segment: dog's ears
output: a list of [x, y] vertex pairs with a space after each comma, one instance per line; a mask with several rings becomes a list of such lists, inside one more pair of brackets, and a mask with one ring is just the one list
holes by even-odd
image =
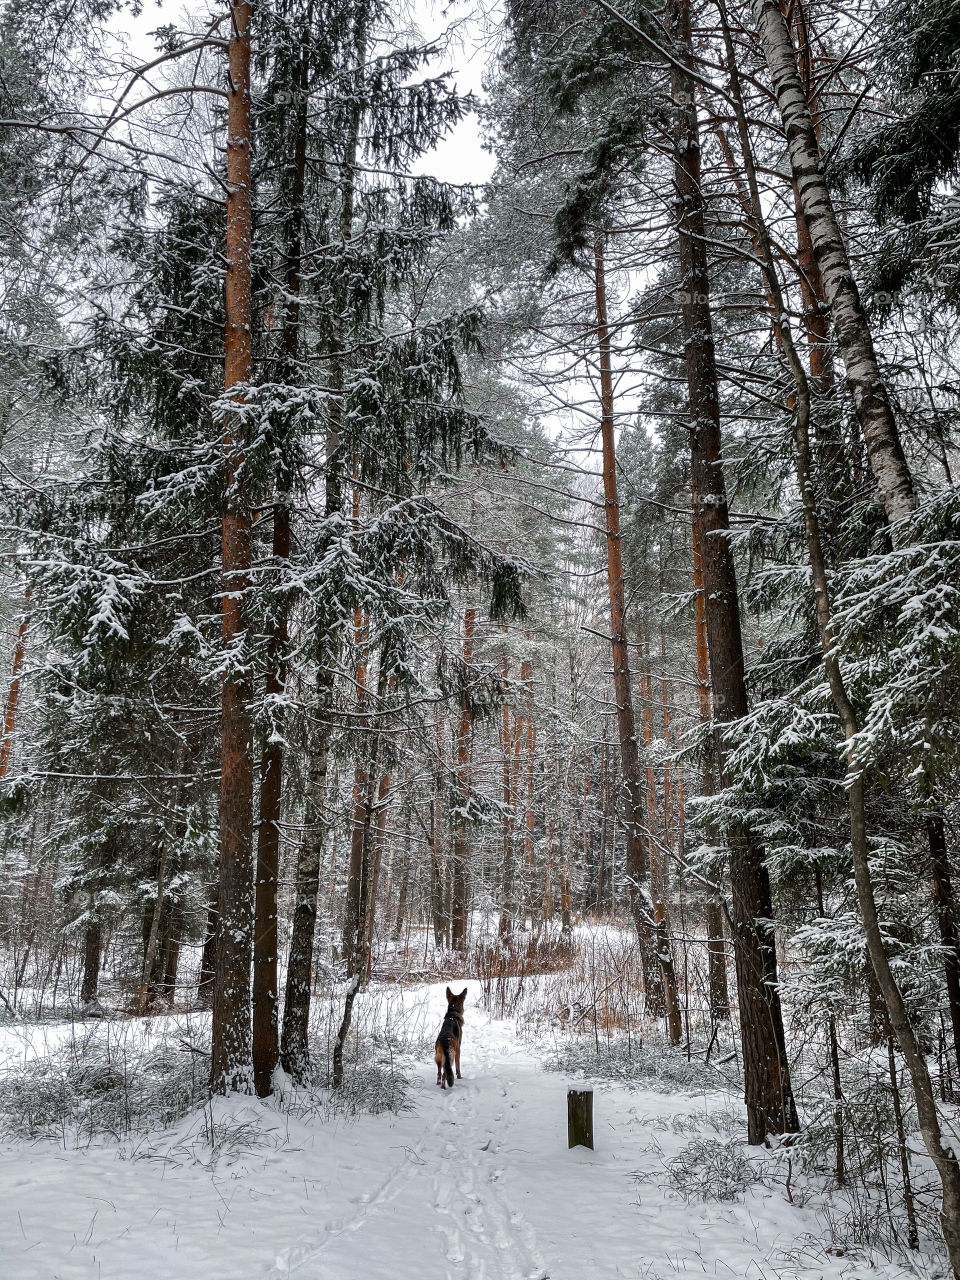
[[446, 989], [446, 997], [448, 1001], [453, 1000], [453, 994], [449, 986]]
[[468, 991], [465, 987], [459, 998], [462, 1002], [466, 998]]

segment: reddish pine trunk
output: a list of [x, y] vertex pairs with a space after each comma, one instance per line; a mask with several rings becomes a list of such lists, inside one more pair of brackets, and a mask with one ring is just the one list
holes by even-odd
[[[514, 904], [513, 828], [510, 747], [511, 736], [510, 727], [510, 708], [504, 693], [501, 730], [502, 752], [502, 799], [503, 805], [502, 838], [503, 844], [501, 886], [501, 906], [498, 931], [499, 938], [509, 937], [513, 933], [515, 909]], [[505, 684], [509, 674], [509, 660], [504, 658], [502, 666], [502, 673]]]
[[[452, 876], [451, 944], [454, 951], [466, 951], [468, 937], [468, 905], [469, 856], [468, 828], [466, 818], [462, 814], [456, 819], [454, 830]], [[457, 770], [458, 802], [462, 810], [469, 800], [471, 743], [471, 713], [468, 697], [463, 695], [457, 741]], [[468, 609], [464, 611], [463, 660], [466, 679], [472, 660], [472, 645], [476, 614], [476, 609]]]
[[441, 847], [442, 815], [442, 794], [444, 771], [443, 719], [438, 705], [436, 720], [436, 736], [437, 750], [433, 800], [430, 817], [430, 851], [431, 855], [430, 876], [430, 894], [435, 946], [439, 948], [445, 947], [449, 940], [448, 928], [449, 922], [445, 912], [445, 886], [444, 865]]
[[[535, 857], [535, 817], [534, 806], [536, 739], [536, 724], [533, 714], [532, 695], [533, 664], [528, 660], [521, 662], [521, 679], [525, 687], [525, 700], [530, 714], [524, 718], [523, 738], [526, 764], [523, 849], [523, 885], [524, 891], [522, 916], [525, 922], [529, 912], [532, 928], [537, 929], [538, 904], [535, 883], [536, 878]], [[528, 631], [525, 638], [531, 639]]]
[[624, 798], [624, 822], [626, 838], [626, 872], [628, 880], [630, 908], [639, 939], [648, 1010], [654, 1016], [661, 1016], [665, 1008], [662, 982], [656, 952], [649, 900], [645, 889], [646, 867], [643, 838], [644, 803], [626, 635], [625, 602], [614, 433], [614, 402], [611, 351], [608, 327], [602, 236], [595, 239], [595, 290], [601, 397], [601, 427], [607, 563], [611, 632], [611, 650]]
[[[222, 522], [222, 623], [225, 649], [232, 652], [222, 685], [220, 819], [220, 860], [219, 927], [213, 1007], [211, 1086], [214, 1092], [249, 1091], [252, 1085], [251, 1020], [251, 979], [253, 908], [252, 790], [253, 784], [251, 686], [244, 655], [246, 624], [244, 600], [250, 585], [251, 527], [248, 499], [239, 480], [244, 426], [240, 413], [229, 417], [226, 430], [227, 496]], [[236, 0], [231, 6], [226, 178], [227, 205], [225, 308], [226, 312], [224, 394], [242, 401], [251, 372], [252, 350], [251, 244], [252, 230], [250, 80], [250, 0]]]
[[4, 778], [8, 771], [12, 750], [21, 682], [21, 672], [25, 655], [26, 639], [31, 588], [27, 587], [24, 598], [24, 612], [18, 627], [17, 637], [12, 664], [11, 678], [3, 717], [2, 740], [0, 740], [0, 779]]
[[[704, 912], [707, 937], [708, 967], [708, 983], [711, 1017], [713, 1021], [730, 1018], [730, 1012], [725, 943], [724, 939], [722, 898], [719, 889], [709, 893]], [[695, 619], [698, 708], [701, 722], [707, 726], [712, 718], [710, 688], [709, 656], [707, 638], [700, 528], [695, 520], [692, 529], [693, 561], [693, 576], [695, 595]], [[705, 759], [701, 770], [701, 793], [707, 797], [715, 794], [714, 774], [709, 759]], [[713, 844], [716, 840], [716, 834], [712, 829], [706, 833]]]
[[[511, 828], [515, 832], [520, 808], [520, 785], [521, 757], [525, 720], [523, 716], [514, 714], [513, 725], [512, 757], [509, 762], [510, 774], [510, 788], [513, 806]], [[522, 860], [517, 865], [516, 850], [513, 850], [513, 861], [511, 866], [513, 890], [514, 928], [519, 927], [522, 931], [526, 926], [525, 903], [524, 864]]]

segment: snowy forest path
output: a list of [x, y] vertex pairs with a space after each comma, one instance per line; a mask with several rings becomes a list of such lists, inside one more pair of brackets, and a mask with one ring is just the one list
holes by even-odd
[[[895, 1280], [908, 1274], [878, 1254], [830, 1256], [815, 1205], [788, 1204], [774, 1166], [729, 1198], [680, 1197], [670, 1182], [675, 1163], [692, 1169], [706, 1150], [742, 1152], [742, 1107], [736, 1095], [717, 1091], [716, 1078], [705, 1070], [702, 1091], [672, 1092], [595, 1080], [595, 1150], [567, 1149], [565, 1091], [573, 1080], [548, 1069], [511, 1020], [492, 1019], [479, 1007], [480, 984], [469, 982], [461, 1080], [450, 1090], [438, 1089], [431, 1047], [445, 1008], [444, 985], [370, 988], [354, 1013], [386, 1041], [420, 1046], [403, 1068], [412, 1079], [409, 1108], [347, 1118], [233, 1095], [165, 1130], [118, 1143], [104, 1140], [79, 1148], [48, 1143], [0, 1142], [0, 1277], [9, 1280], [351, 1280], [673, 1280], [680, 1275], [761, 1276], [785, 1280]], [[377, 1062], [350, 1064], [376, 1081]], [[30, 1037], [12, 1043], [21, 1059], [30, 1052]]]
[[517, 1077], [540, 1072], [539, 1064], [519, 1046], [510, 1031], [476, 1009], [469, 1012], [463, 1050], [463, 1077], [451, 1090], [436, 1088], [433, 1059], [418, 1066], [420, 1135], [415, 1144], [390, 1148], [391, 1166], [348, 1218], [327, 1223], [319, 1232], [308, 1233], [280, 1255], [269, 1273], [270, 1280], [339, 1274], [338, 1263], [347, 1268], [360, 1250], [366, 1259], [371, 1238], [392, 1230], [403, 1231], [403, 1248], [415, 1263], [439, 1280], [543, 1280], [550, 1272], [538, 1257], [535, 1232], [517, 1205], [508, 1204], [501, 1184], [506, 1171], [500, 1160], [522, 1093]]

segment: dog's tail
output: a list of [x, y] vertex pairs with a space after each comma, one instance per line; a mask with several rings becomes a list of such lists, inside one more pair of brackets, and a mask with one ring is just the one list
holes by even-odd
[[449, 1088], [454, 1088], [454, 1074], [449, 1041], [444, 1041], [442, 1045], [443, 1062], [442, 1067], [445, 1081]]

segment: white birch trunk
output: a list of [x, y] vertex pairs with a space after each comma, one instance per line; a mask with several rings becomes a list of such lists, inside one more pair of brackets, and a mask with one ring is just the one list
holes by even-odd
[[861, 427], [870, 465], [889, 521], [899, 520], [914, 510], [916, 499], [887, 390], [877, 364], [872, 336], [843, 241], [831, 194], [822, 169], [815, 129], [797, 65], [795, 49], [778, 0], [751, 0], [751, 8], [771, 75], [784, 130], [801, 209], [806, 220], [830, 311], [832, 324]]

